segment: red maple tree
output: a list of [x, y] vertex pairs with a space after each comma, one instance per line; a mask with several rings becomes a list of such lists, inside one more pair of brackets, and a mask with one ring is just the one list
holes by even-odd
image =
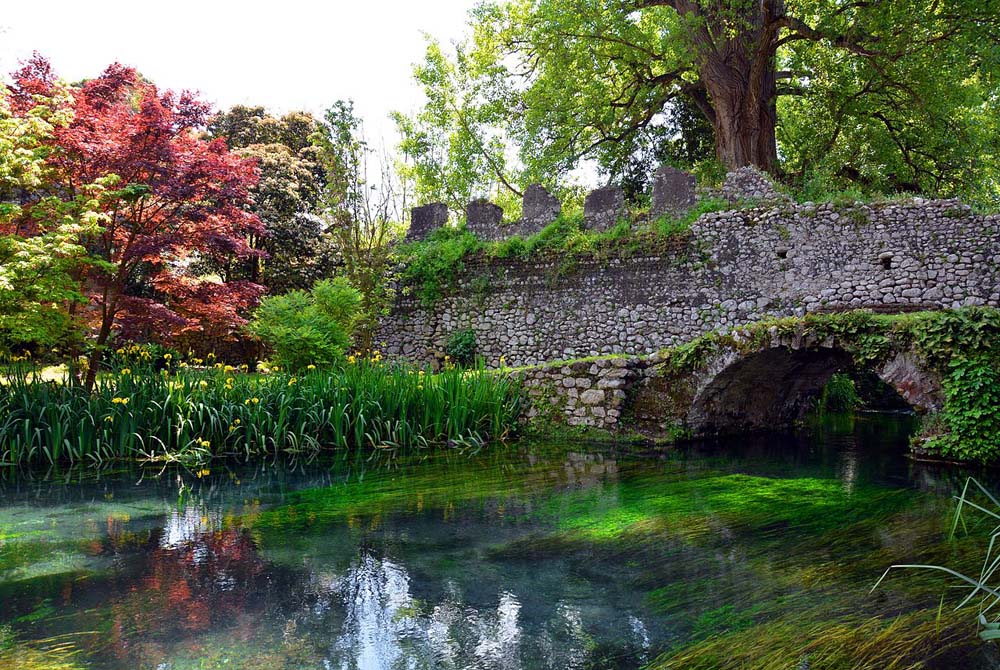
[[[229, 152], [223, 140], [206, 141], [200, 137], [211, 108], [190, 93], [161, 92], [131, 68], [115, 63], [74, 92], [72, 123], [56, 132], [54, 149], [48, 160], [59, 176], [59, 187], [71, 198], [75, 187], [115, 174], [118, 183], [101, 197], [101, 211], [107, 215], [102, 234], [87, 243], [90, 253], [106, 263], [93, 266], [82, 279], [91, 304], [88, 312], [95, 337], [87, 382], [92, 387], [106, 345], [114, 332], [163, 340], [188, 332], [232, 332], [245, 322], [241, 315], [265, 290], [257, 284], [196, 277], [189, 268], [200, 259], [246, 258], [261, 253], [248, 246], [248, 237], [266, 232], [258, 217], [248, 211], [250, 190], [257, 182], [256, 162]], [[25, 109], [56, 82], [49, 63], [37, 55], [13, 75], [12, 103]]]

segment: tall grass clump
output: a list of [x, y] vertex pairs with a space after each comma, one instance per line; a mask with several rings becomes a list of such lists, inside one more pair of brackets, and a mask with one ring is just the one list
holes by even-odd
[[455, 369], [434, 373], [363, 360], [336, 370], [309, 369], [296, 376], [285, 372], [252, 375], [221, 364], [207, 370], [132, 370], [126, 367], [102, 376], [93, 393], [67, 383], [35, 381], [29, 370], [22, 366], [10, 371], [0, 389], [0, 462], [11, 464], [50, 464], [145, 459], [202, 461], [214, 457], [244, 457], [281, 454], [316, 454], [324, 450], [420, 448], [436, 445], [481, 445], [491, 440], [504, 440], [514, 430], [520, 410], [520, 392], [516, 381], [480, 369], [463, 371]]

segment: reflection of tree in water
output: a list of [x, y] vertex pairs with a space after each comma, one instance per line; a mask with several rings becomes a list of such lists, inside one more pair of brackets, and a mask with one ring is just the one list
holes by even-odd
[[[584, 612], [577, 606], [564, 601], [552, 603], [544, 621], [525, 622], [520, 598], [510, 591], [499, 591], [495, 606], [479, 607], [464, 601], [460, 586], [450, 581], [438, 603], [421, 602], [412, 595], [411, 579], [405, 567], [369, 549], [362, 549], [359, 558], [340, 576], [319, 578], [326, 603], [312, 610], [343, 614], [338, 632], [330, 652], [329, 667], [344, 670], [394, 670], [398, 668], [464, 668], [482, 670], [520, 670], [524, 668], [594, 668], [593, 651], [602, 649], [588, 632]], [[636, 617], [628, 617], [621, 625], [621, 647], [603, 648], [609, 655], [601, 660], [603, 667], [616, 667], [615, 662], [629, 662], [621, 667], [637, 667], [650, 642], [645, 627]]]
[[[108, 529], [109, 549], [131, 561], [111, 608], [113, 622], [111, 648], [121, 667], [190, 668], [211, 655], [242, 668], [319, 667], [344, 670], [383, 670], [435, 668], [490, 670], [640, 667], [650, 644], [643, 623], [602, 596], [593, 599], [594, 585], [583, 586], [567, 572], [567, 565], [536, 565], [521, 555], [506, 556], [490, 553], [495, 544], [523, 536], [534, 502], [532, 497], [513, 493], [407, 511], [381, 514], [353, 525], [350, 517], [331, 519], [325, 527], [307, 527], [294, 555], [313, 559], [271, 562], [260, 555], [258, 547], [280, 548], [255, 526], [259, 504], [234, 515], [221, 506], [193, 500], [169, 512], [161, 527], [133, 545], [140, 553], [129, 555], [122, 529]], [[546, 491], [599, 487], [598, 507], [618, 505], [618, 487], [601, 485], [618, 480], [617, 464], [611, 459], [575, 454], [540, 471]]]
[[116, 655], [148, 662], [162, 656], [165, 647], [191, 636], [219, 628], [251, 625], [267, 608], [271, 579], [252, 539], [247, 531], [239, 528], [222, 528], [219, 517], [211, 515], [192, 505], [171, 514], [161, 532], [151, 540], [152, 545], [143, 555], [142, 571], [112, 605], [112, 640]]

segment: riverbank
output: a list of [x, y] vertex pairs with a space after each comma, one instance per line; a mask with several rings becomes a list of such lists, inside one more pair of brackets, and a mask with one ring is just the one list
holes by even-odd
[[518, 426], [521, 399], [516, 382], [478, 370], [447, 369], [436, 373], [360, 359], [338, 370], [308, 369], [296, 374], [272, 369], [265, 373], [254, 373], [221, 364], [204, 369], [182, 367], [162, 358], [114, 368], [101, 376], [93, 392], [62, 381], [43, 381], [33, 378], [33, 369], [25, 363], [9, 371], [0, 393], [0, 464], [37, 465], [113, 462], [127, 460], [196, 463], [227, 457], [308, 456], [327, 450], [419, 449], [445, 445], [479, 445], [512, 437]]

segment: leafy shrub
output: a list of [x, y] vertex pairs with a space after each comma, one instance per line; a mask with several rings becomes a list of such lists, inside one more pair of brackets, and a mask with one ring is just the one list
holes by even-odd
[[854, 381], [849, 374], [842, 373], [834, 373], [823, 388], [820, 400], [820, 410], [831, 412], [847, 412], [856, 408], [861, 403]]
[[695, 176], [699, 185], [706, 186], [718, 186], [722, 184], [727, 176], [728, 168], [714, 156], [700, 161], [693, 166], [691, 171]]
[[288, 369], [299, 370], [311, 365], [327, 367], [342, 363], [346, 351], [351, 343], [351, 331], [358, 317], [361, 303], [361, 294], [343, 278], [317, 282], [310, 291], [295, 290], [283, 295], [264, 298], [248, 327], [249, 331], [261, 339], [274, 353], [277, 360]]
[[824, 170], [812, 170], [805, 177], [800, 188], [794, 192], [795, 199], [800, 202], [831, 203], [845, 205], [872, 200], [870, 195], [858, 189], [857, 183], [834, 177]]
[[458, 364], [466, 366], [470, 365], [474, 362], [477, 351], [476, 335], [474, 330], [470, 329], [463, 329], [452, 332], [446, 344], [445, 352], [451, 359]]

